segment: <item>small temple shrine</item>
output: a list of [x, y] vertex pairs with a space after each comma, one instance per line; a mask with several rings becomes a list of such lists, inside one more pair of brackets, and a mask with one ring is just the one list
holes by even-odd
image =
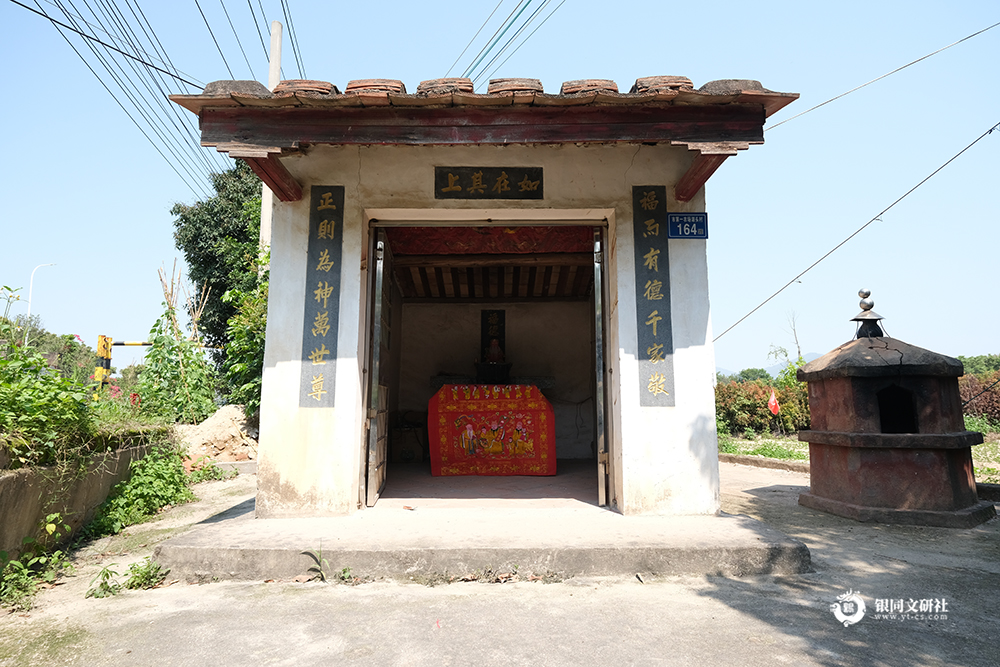
[[350, 513], [375, 504], [397, 465], [427, 465], [428, 494], [446, 475], [524, 475], [543, 482], [570, 463], [593, 467], [592, 503], [626, 514], [715, 514], [719, 508], [719, 480], [714, 412], [714, 369], [706, 245], [710, 236], [704, 184], [728, 158], [763, 141], [766, 119], [799, 97], [744, 79], [715, 80], [698, 87], [683, 76], [640, 77], [623, 93], [613, 80], [566, 81], [557, 92], [546, 92], [538, 79], [494, 79], [485, 93], [476, 93], [469, 78], [425, 80], [412, 93], [397, 79], [355, 79], [342, 89], [325, 81], [283, 80], [272, 91], [256, 81], [216, 81], [197, 95], [174, 95], [171, 100], [199, 116], [202, 144], [247, 162], [265, 183], [262, 241], [270, 246], [270, 283], [259, 441], [257, 517], [298, 517]]

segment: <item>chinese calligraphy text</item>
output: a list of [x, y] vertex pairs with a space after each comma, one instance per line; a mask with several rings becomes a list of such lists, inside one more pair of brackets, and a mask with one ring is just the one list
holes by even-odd
[[339, 314], [344, 194], [344, 186], [312, 186], [307, 253], [299, 406], [309, 408], [327, 408], [334, 407]]
[[672, 339], [668, 236], [665, 186], [633, 186], [633, 222], [637, 331], [637, 353], [639, 369], [639, 383], [640, 405], [644, 407], [675, 406]]
[[542, 167], [435, 167], [434, 194], [436, 199], [544, 199]]

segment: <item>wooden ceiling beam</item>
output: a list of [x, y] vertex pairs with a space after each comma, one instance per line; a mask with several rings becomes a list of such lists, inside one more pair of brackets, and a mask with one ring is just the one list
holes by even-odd
[[467, 255], [461, 254], [435, 255], [394, 255], [394, 265], [402, 267], [418, 266], [425, 267], [450, 267], [459, 268], [491, 266], [581, 266], [593, 264], [593, 253], [546, 253], [539, 254], [502, 255], [484, 254]]

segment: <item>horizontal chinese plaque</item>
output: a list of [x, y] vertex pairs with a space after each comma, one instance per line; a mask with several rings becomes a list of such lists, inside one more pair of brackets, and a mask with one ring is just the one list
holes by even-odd
[[435, 167], [435, 177], [434, 192], [436, 199], [488, 199], [538, 200], [543, 199], [543, 167]]

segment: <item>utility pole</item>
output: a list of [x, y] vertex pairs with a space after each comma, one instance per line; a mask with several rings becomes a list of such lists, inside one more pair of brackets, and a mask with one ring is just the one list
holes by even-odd
[[[268, 89], [273, 92], [280, 82], [282, 31], [282, 24], [274, 20], [271, 25], [270, 52], [268, 80]], [[273, 193], [266, 184], [262, 186], [261, 220], [260, 225], [259, 245], [261, 249], [269, 247], [271, 240], [271, 232], [273, 201]]]

